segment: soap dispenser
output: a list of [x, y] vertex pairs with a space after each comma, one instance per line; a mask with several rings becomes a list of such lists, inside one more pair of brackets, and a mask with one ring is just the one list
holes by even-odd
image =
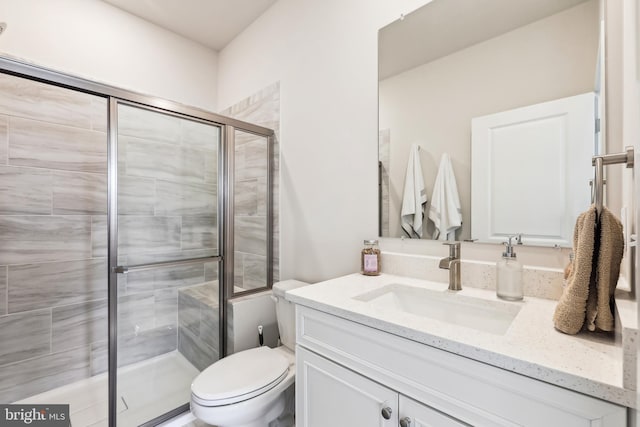
[[497, 271], [496, 280], [496, 291], [499, 298], [512, 301], [518, 301], [523, 299], [522, 265], [518, 261], [512, 243], [512, 239], [517, 239], [520, 245], [521, 237], [517, 236], [509, 236], [508, 242], [503, 243], [506, 245], [506, 251], [502, 253], [502, 258], [496, 264]]

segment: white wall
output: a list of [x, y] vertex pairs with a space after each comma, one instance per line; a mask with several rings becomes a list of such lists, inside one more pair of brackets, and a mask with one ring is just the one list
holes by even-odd
[[120, 10], [99, 0], [0, 0], [0, 21], [8, 23], [8, 28], [0, 37], [0, 55], [10, 56], [70, 74], [213, 111], [217, 110], [216, 76], [217, 64], [216, 52]]
[[377, 30], [428, 1], [422, 0], [358, 0], [340, 1], [280, 0], [219, 53], [218, 105], [224, 108], [276, 81], [281, 81], [281, 279], [295, 278], [312, 282], [358, 271], [362, 239], [376, 237], [377, 230]]

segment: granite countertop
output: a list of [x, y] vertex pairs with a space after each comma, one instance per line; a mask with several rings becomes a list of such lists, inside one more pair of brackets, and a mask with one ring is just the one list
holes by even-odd
[[[350, 320], [421, 343], [575, 391], [628, 407], [637, 407], [636, 391], [624, 388], [623, 351], [621, 342], [612, 335], [585, 333], [572, 336], [561, 333], [554, 329], [552, 319], [556, 301], [527, 297], [521, 302], [505, 303], [521, 306], [520, 310], [507, 331], [502, 335], [477, 330], [394, 310], [386, 310], [352, 298], [394, 283], [447, 292], [447, 284], [387, 274], [368, 276], [353, 274], [287, 292], [286, 298], [292, 302]], [[467, 287], [453, 295], [473, 297], [489, 301], [500, 301], [493, 291]]]

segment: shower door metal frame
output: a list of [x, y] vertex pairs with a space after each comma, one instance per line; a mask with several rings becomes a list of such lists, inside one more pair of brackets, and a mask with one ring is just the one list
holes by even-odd
[[[239, 293], [243, 295], [270, 288], [273, 280], [273, 158], [274, 130], [217, 114], [198, 108], [100, 83], [20, 61], [15, 59], [0, 56], [0, 73], [12, 75], [104, 98], [108, 101], [107, 156], [107, 175], [108, 189], [107, 193], [108, 271], [108, 364], [109, 402], [108, 421], [109, 427], [116, 427], [117, 417], [117, 274], [169, 265], [181, 265], [206, 260], [219, 261], [219, 352], [221, 357], [226, 356], [227, 327], [227, 300], [236, 295], [233, 290], [233, 257], [234, 235], [233, 223], [234, 203], [233, 191], [234, 171], [234, 130], [247, 132], [267, 138], [268, 171], [267, 216], [267, 287]], [[119, 266], [117, 256], [117, 229], [118, 225], [117, 210], [117, 193], [118, 187], [117, 166], [117, 104], [127, 104], [220, 127], [220, 139], [218, 159], [218, 220], [219, 256], [198, 259], [184, 260], [133, 266]], [[143, 424], [143, 426], [153, 426], [165, 421], [189, 409], [188, 403]]]

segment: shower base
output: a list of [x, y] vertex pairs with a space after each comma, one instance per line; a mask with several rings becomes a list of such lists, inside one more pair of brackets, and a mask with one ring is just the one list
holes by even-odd
[[[118, 369], [118, 426], [137, 426], [189, 402], [191, 381], [199, 374], [198, 370], [178, 352], [174, 351], [157, 357]], [[14, 402], [21, 404], [70, 404], [71, 422], [73, 427], [108, 427], [108, 377], [105, 373]]]

